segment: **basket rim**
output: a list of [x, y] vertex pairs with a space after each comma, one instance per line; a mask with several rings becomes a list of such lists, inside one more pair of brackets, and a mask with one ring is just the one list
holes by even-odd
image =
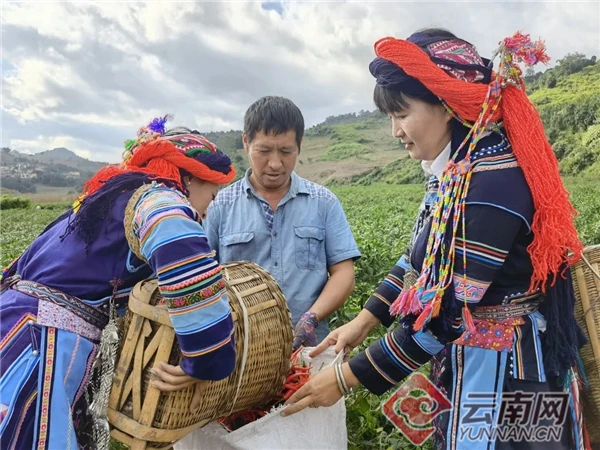
[[586, 246], [583, 251], [588, 251], [593, 250], [600, 249], [600, 244], [594, 244], [592, 245]]

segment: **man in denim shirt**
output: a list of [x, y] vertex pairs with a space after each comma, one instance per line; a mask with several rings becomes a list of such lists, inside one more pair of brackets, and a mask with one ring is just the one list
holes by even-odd
[[264, 97], [255, 102], [245, 113], [243, 143], [251, 165], [244, 178], [219, 192], [209, 209], [204, 226], [211, 247], [217, 251], [217, 258], [221, 263], [244, 260], [255, 262], [270, 272], [278, 283], [287, 299], [295, 328], [294, 349], [301, 345], [314, 346], [328, 334], [326, 318], [340, 308], [354, 289], [354, 262], [360, 255], [343, 210], [338, 200], [328, 189], [299, 177], [294, 171], [304, 132], [304, 118], [294, 102], [281, 97]]

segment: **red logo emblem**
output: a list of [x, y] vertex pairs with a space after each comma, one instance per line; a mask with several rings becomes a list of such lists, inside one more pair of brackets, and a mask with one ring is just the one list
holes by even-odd
[[422, 373], [416, 372], [410, 376], [392, 396], [382, 406], [383, 414], [416, 446], [422, 445], [434, 432], [433, 419], [440, 414], [451, 409], [452, 405], [442, 392], [435, 386]]

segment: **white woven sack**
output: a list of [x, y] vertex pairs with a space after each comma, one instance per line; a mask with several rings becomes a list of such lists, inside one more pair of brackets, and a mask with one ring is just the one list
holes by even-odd
[[[279, 413], [283, 408], [274, 411], [258, 420], [230, 433], [215, 421], [187, 436], [175, 445], [175, 450], [300, 450], [308, 449], [315, 450], [347, 450], [346, 408], [343, 398], [333, 406], [326, 408], [307, 408], [291, 417], [281, 417]], [[304, 349], [301, 355], [301, 360], [313, 366], [311, 374], [332, 365], [342, 358], [341, 353], [336, 356], [332, 346], [313, 360], [308, 355], [312, 348]]]

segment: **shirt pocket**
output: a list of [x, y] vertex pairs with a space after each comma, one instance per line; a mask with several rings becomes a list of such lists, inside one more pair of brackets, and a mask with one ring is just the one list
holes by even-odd
[[224, 263], [236, 261], [252, 261], [255, 254], [255, 245], [256, 247], [254, 232], [237, 232], [224, 235], [220, 237], [220, 253], [218, 257], [220, 263]]
[[319, 227], [305, 226], [294, 227], [295, 238], [295, 257], [297, 266], [301, 269], [307, 269], [312, 270], [325, 268], [326, 266], [324, 246], [325, 230]]

